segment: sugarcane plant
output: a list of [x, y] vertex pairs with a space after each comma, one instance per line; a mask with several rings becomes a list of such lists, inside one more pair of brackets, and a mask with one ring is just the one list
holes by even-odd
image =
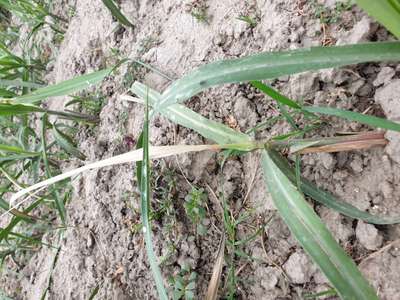
[[[317, 47], [287, 51], [267, 52], [231, 60], [222, 60], [205, 65], [172, 83], [162, 94], [138, 82], [132, 84], [131, 91], [135, 96], [125, 95], [120, 99], [145, 104], [144, 129], [139, 139], [136, 150], [83, 166], [40, 182], [14, 193], [10, 200], [8, 212], [27, 214], [34, 208], [29, 207], [21, 212], [16, 209], [31, 196], [36, 195], [45, 187], [92, 169], [124, 163], [137, 162], [137, 180], [141, 195], [142, 228], [148, 257], [160, 299], [168, 299], [168, 293], [153, 249], [150, 210], [151, 191], [149, 182], [151, 174], [150, 160], [194, 151], [224, 151], [231, 154], [260, 151], [262, 156], [261, 164], [265, 183], [276, 208], [296, 239], [324, 274], [342, 299], [378, 299], [377, 293], [360, 272], [355, 263], [336, 241], [325, 225], [306, 200], [306, 196], [351, 218], [360, 219], [373, 224], [392, 224], [400, 222], [400, 217], [390, 217], [377, 216], [361, 210], [323, 190], [301, 176], [297, 163], [295, 168], [281, 152], [297, 155], [319, 152], [334, 152], [368, 148], [387, 143], [383, 131], [369, 131], [350, 135], [325, 138], [316, 137], [304, 139], [303, 135], [320, 126], [318, 115], [334, 116], [385, 130], [400, 131], [400, 124], [370, 115], [329, 107], [306, 105], [287, 97], [260, 81], [298, 73], [361, 63], [400, 61], [400, 42], [395, 41], [324, 47]], [[211, 87], [229, 83], [249, 82], [276, 102], [282, 115], [294, 129], [289, 134], [272, 137], [266, 140], [254, 140], [251, 134], [239, 132], [225, 125], [206, 118], [181, 104], [186, 100]], [[30, 112], [47, 113], [37, 104], [48, 97], [67, 94], [102, 79], [111, 70], [105, 70], [82, 76], [56, 85], [38, 89], [31, 94], [8, 98], [2, 101], [1, 112], [25, 114]], [[198, 145], [181, 145], [153, 147], [149, 145], [149, 119], [156, 114], [160, 114], [175, 123], [195, 131], [216, 144]], [[384, 19], [394, 15], [400, 20], [400, 3], [396, 0], [390, 0], [372, 3], [359, 0], [360, 4], [373, 14], [396, 36], [400, 37], [398, 22]], [[313, 125], [301, 127], [297, 125], [293, 117], [301, 115], [305, 120], [311, 120]], [[207, 291], [208, 299], [216, 299], [218, 285], [214, 285], [214, 291]], [[221, 262], [215, 273], [221, 275]], [[23, 218], [17, 215], [13, 218]]]

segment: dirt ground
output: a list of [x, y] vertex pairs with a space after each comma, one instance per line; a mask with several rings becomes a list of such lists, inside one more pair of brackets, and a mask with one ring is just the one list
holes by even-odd
[[[110, 65], [115, 59], [117, 48], [121, 57], [140, 58], [173, 78], [179, 78], [197, 66], [223, 58], [234, 58], [264, 51], [293, 49], [325, 44], [330, 45], [392, 39], [387, 32], [356, 7], [340, 12], [340, 19], [325, 25], [315, 13], [315, 2], [298, 0], [158, 1], [145, 0], [121, 1], [122, 10], [135, 25], [134, 29], [121, 28], [100, 1], [86, 0], [75, 1], [57, 0], [56, 13], [66, 15], [66, 7], [76, 7], [61, 46], [51, 52], [55, 59], [50, 67], [49, 82], [54, 83]], [[158, 209], [166, 195], [172, 200], [172, 212], [164, 214], [153, 223], [155, 253], [164, 258], [161, 268], [165, 278], [176, 275], [185, 263], [198, 273], [196, 285], [196, 299], [204, 296], [223, 229], [220, 202], [210, 190], [223, 193], [234, 212], [250, 212], [250, 216], [238, 227], [237, 238], [241, 240], [254, 234], [261, 224], [268, 223], [262, 233], [242, 247], [241, 251], [249, 256], [237, 256], [234, 261], [238, 282], [236, 299], [301, 299], [302, 294], [323, 291], [329, 288], [327, 281], [298, 245], [278, 215], [264, 186], [258, 165], [259, 155], [254, 153], [229, 159], [221, 171], [217, 154], [205, 152], [185, 155], [154, 162], [154, 184], [157, 188], [153, 198], [153, 208]], [[48, 299], [87, 299], [96, 286], [101, 284], [96, 299], [153, 299], [157, 297], [140, 230], [135, 229], [140, 221], [139, 197], [133, 164], [87, 172], [73, 181], [73, 195], [68, 207], [68, 228], [61, 242], [62, 248], [55, 266]], [[315, 154], [302, 156], [302, 174], [325, 189], [363, 210], [386, 215], [400, 215], [400, 135], [387, 132], [390, 143], [384, 148], [336, 154]], [[400, 121], [400, 64], [363, 64], [345, 68], [283, 77], [273, 81], [274, 86], [290, 97], [314, 104], [334, 106], [377, 115]], [[376, 289], [381, 299], [400, 299], [400, 225], [375, 226], [345, 217], [327, 208], [315, 205], [316, 210], [344, 248], [359, 264], [362, 271]], [[101, 123], [93, 130], [83, 127], [78, 133], [79, 147], [87, 157], [87, 163], [132, 150], [143, 125], [143, 107], [139, 104], [126, 103], [119, 98], [127, 89], [127, 81], [138, 80], [161, 92], [171, 83], [159, 75], [140, 69], [129, 69], [125, 66], [103, 84], [100, 91], [107, 97], [107, 103], [100, 113]], [[234, 126], [243, 131], [276, 114], [264, 96], [245, 83], [211, 89], [193, 98], [187, 105], [208, 118]], [[44, 247], [33, 256], [16, 279], [15, 274], [5, 274], [2, 280], [4, 289], [17, 299], [38, 299], [46, 286], [55, 251]], [[155, 117], [151, 126], [152, 145], [197, 144], [208, 142], [192, 131], [176, 125], [160, 117]], [[190, 183], [207, 191], [206, 235], [198, 237], [183, 208], [184, 199], [192, 187]], [[323, 137], [339, 132], [367, 130], [366, 126], [327, 118], [329, 125], [316, 132]], [[291, 130], [286, 123], [280, 122], [256, 134], [255, 138], [264, 138]], [[207, 3], [207, 22], [202, 22], [191, 16], [192, 7]], [[237, 19], [242, 15], [250, 15], [258, 22], [254, 27]], [[61, 107], [66, 99], [50, 100], [49, 107]], [[322, 4], [335, 12], [335, 1], [327, 0]], [[71, 161], [64, 170], [79, 165], [78, 161]], [[175, 181], [175, 188], [168, 190], [170, 181]], [[54, 237], [50, 232], [46, 238], [50, 243]], [[224, 280], [221, 293], [226, 292]]]

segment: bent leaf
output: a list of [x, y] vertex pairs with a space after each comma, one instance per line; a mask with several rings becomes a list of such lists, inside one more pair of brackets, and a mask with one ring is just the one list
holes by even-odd
[[237, 59], [217, 61], [200, 67], [191, 73], [176, 81], [165, 90], [159, 103], [155, 103], [154, 109], [158, 112], [163, 108], [174, 103], [183, 102], [196, 94], [213, 86], [229, 83], [234, 83], [276, 78], [282, 76], [303, 72], [366, 62], [377, 61], [394, 61], [400, 59], [400, 42], [381, 42], [377, 43], [369, 43], [343, 46], [321, 47], [314, 47], [281, 52], [266, 52]]
[[364, 278], [353, 261], [339, 245], [317, 215], [305, 200], [301, 194], [292, 183], [278, 167], [271, 158], [268, 150], [263, 150], [262, 157], [262, 165], [265, 182], [272, 197], [273, 201], [281, 216], [293, 234], [305, 250], [319, 267], [337, 291], [342, 299], [378, 299], [374, 290]]
[[[194, 130], [201, 134], [204, 137], [212, 140], [220, 144], [241, 143], [245, 143], [251, 141], [250, 137], [243, 133], [234, 130], [229, 127], [217, 122], [210, 120], [191, 110], [183, 105], [175, 104], [160, 110], [160, 113], [175, 123]], [[161, 95], [157, 92], [138, 82], [135, 82], [132, 86], [131, 90], [142, 99], [145, 99], [148, 95], [149, 105], [153, 105], [161, 100]]]

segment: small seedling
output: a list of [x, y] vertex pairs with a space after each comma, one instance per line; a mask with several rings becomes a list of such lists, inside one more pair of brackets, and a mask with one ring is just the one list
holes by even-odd
[[348, 1], [344, 2], [340, 1], [336, 2], [334, 8], [329, 8], [322, 4], [318, 3], [319, 2], [315, 0], [311, 2], [311, 5], [314, 11], [314, 17], [320, 19], [321, 24], [325, 24], [327, 25], [337, 23], [341, 21], [341, 16], [343, 12], [351, 9], [353, 5], [352, 1]]
[[96, 116], [99, 115], [102, 109], [107, 102], [106, 101], [106, 97], [102, 94], [98, 92], [94, 92], [96, 93], [90, 93], [84, 94], [81, 96], [72, 96], [72, 100], [71, 100], [64, 105], [66, 108], [72, 105], [76, 104], [77, 106], [77, 112]]
[[203, 23], [209, 24], [209, 17], [207, 13], [208, 6], [205, 2], [205, 1], [198, 0], [196, 0], [191, 3], [187, 5], [187, 10], [198, 22]]
[[189, 194], [185, 197], [185, 201], [184, 205], [186, 213], [189, 218], [196, 228], [196, 232], [200, 235], [204, 235], [207, 231], [207, 229], [202, 223], [206, 215], [205, 204], [206, 199], [206, 195], [203, 188], [198, 189], [193, 186]]
[[170, 283], [173, 288], [173, 300], [180, 300], [182, 299], [189, 300], [195, 299], [196, 280], [198, 276], [196, 272], [191, 271], [190, 266], [184, 265], [178, 275], [170, 279]]
[[237, 19], [244, 22], [248, 23], [252, 28], [256, 27], [257, 23], [257, 19], [247, 15], [242, 15], [237, 18]]

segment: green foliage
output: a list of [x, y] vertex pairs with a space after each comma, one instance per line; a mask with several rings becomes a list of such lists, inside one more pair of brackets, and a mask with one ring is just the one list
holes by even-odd
[[191, 10], [191, 15], [199, 22], [205, 23], [208, 24], [209, 22], [209, 21], [206, 9], [200, 8], [193, 8], [192, 12]]
[[200, 235], [206, 235], [207, 229], [202, 223], [202, 222], [206, 216], [205, 203], [207, 196], [203, 188], [198, 189], [193, 186], [191, 190], [185, 198], [184, 208], [188, 217], [195, 226], [196, 228], [196, 232]]
[[122, 25], [134, 28], [134, 25], [125, 17], [121, 11], [117, 6], [113, 0], [102, 0], [103, 4], [108, 8], [110, 12], [118, 21]]
[[[359, 271], [355, 264], [338, 244], [309, 204], [305, 201], [302, 191], [318, 201], [347, 215], [371, 221], [376, 220], [350, 206], [346, 206], [301, 178], [299, 158], [294, 171], [272, 149], [289, 148], [293, 151], [336, 142], [335, 138], [309, 140], [305, 139], [295, 140], [294, 136], [302, 136], [312, 128], [299, 128], [294, 117], [299, 116], [313, 118], [317, 112], [392, 130], [400, 130], [399, 124], [373, 117], [336, 109], [305, 106], [284, 96], [271, 88], [259, 82], [252, 83], [277, 101], [281, 120], [286, 120], [294, 130], [269, 141], [252, 142], [250, 136], [235, 131], [221, 124], [210, 121], [178, 103], [186, 100], [200, 92], [217, 85], [275, 78], [283, 75], [366, 62], [400, 60], [400, 42], [384, 42], [332, 47], [320, 47], [281, 52], [263, 53], [238, 59], [211, 63], [176, 81], [162, 95], [136, 83], [131, 89], [145, 101], [146, 110], [143, 134], [138, 143], [143, 149], [143, 163], [139, 164], [137, 173], [141, 194], [141, 208], [142, 226], [147, 254], [160, 298], [168, 299], [152, 243], [150, 193], [149, 105], [172, 121], [197, 131], [206, 138], [213, 140], [220, 144], [231, 143], [225, 148], [235, 151], [249, 151], [264, 147], [262, 165], [265, 181], [276, 207], [295, 237], [333, 285], [338, 294], [344, 299], [377, 299], [376, 293]], [[47, 177], [59, 171], [56, 162], [59, 157], [57, 145], [72, 155], [81, 156], [70, 136], [60, 129], [60, 124], [48, 124], [44, 117], [41, 136], [37, 135], [30, 126], [29, 113], [46, 114], [51, 112], [37, 106], [26, 104], [37, 104], [49, 97], [69, 94], [101, 81], [111, 70], [105, 70], [85, 75], [51, 86], [37, 89], [33, 84], [40, 84], [36, 77], [43, 69], [39, 62], [32, 64], [31, 60], [13, 55], [4, 45], [0, 43], [0, 79], [13, 81], [0, 91], [4, 98], [1, 103], [4, 113], [0, 121], [8, 126], [5, 132], [11, 136], [8, 140], [2, 137], [0, 149], [1, 155], [0, 163], [10, 182], [1, 192], [14, 191], [25, 184], [17, 182], [23, 173], [37, 181], [44, 176], [39, 171], [44, 165]], [[43, 195], [21, 212], [15, 212], [9, 225], [0, 231], [0, 244], [15, 237], [20, 239], [2, 254], [14, 255], [18, 249], [32, 250], [30, 245], [22, 244], [22, 240], [32, 242], [32, 236], [19, 234], [13, 231], [17, 224], [31, 221], [28, 214], [45, 202], [57, 207], [61, 216], [61, 205], [66, 201], [58, 199], [56, 191], [65, 187], [59, 186], [48, 194]], [[224, 227], [227, 233], [227, 244], [230, 262], [227, 276], [228, 280], [229, 298], [233, 298], [237, 284], [233, 264], [235, 257], [248, 257], [239, 248], [255, 237], [259, 232], [244, 240], [237, 240], [236, 232], [238, 224], [243, 221], [243, 216], [234, 217], [224, 200]], [[201, 222], [205, 217], [205, 190], [193, 188], [185, 199], [184, 207], [188, 216], [196, 227], [199, 234], [206, 234]], [[196, 275], [189, 270], [183, 270], [173, 282], [175, 298], [194, 299]], [[341, 4], [328, 17], [326, 12], [320, 12], [319, 18], [323, 17], [324, 24], [338, 21], [338, 14], [349, 7]], [[391, 22], [382, 21], [394, 32], [398, 18]], [[387, 0], [395, 12], [399, 8], [397, 0]], [[44, 137], [51, 127], [54, 141], [46, 141]], [[205, 11], [199, 11], [193, 16], [203, 21]], [[10, 205], [3, 199], [0, 206], [6, 210]], [[83, 101], [77, 99], [76, 103], [83, 105]], [[3, 5], [11, 2], [0, 0]], [[171, 207], [166, 206], [167, 213]]]
[[188, 265], [184, 265], [181, 269], [179, 273], [174, 277], [170, 277], [169, 280], [170, 283], [173, 288], [173, 300], [191, 300], [195, 299], [196, 281], [198, 274], [192, 271]]
[[391, 61], [400, 59], [400, 42], [381, 42], [377, 43], [370, 43], [341, 46], [323, 47], [316, 47], [277, 52], [266, 52], [236, 59], [227, 60], [223, 60], [204, 65], [171, 84], [163, 93], [161, 99], [154, 107], [157, 112], [172, 104], [182, 102], [199, 93], [213, 86], [230, 83], [234, 83], [267, 79], [273, 79], [278, 77], [302, 72], [342, 66], [352, 64], [375, 61]]
[[244, 15], [242, 15], [237, 18], [237, 19], [246, 23], [250, 25], [250, 27], [254, 28], [255, 26], [256, 28], [257, 22], [258, 24], [257, 19], [254, 18], [250, 16]]
[[140, 181], [141, 203], [141, 207], [142, 229], [144, 237], [147, 255], [149, 260], [151, 269], [155, 280], [159, 298], [163, 300], [168, 300], [167, 292], [164, 285], [160, 269], [153, 249], [152, 236], [152, 232], [150, 218], [150, 180], [151, 173], [150, 169], [149, 152], [149, 112], [148, 101], [146, 99], [144, 124], [141, 141], [143, 148], [143, 157], [141, 166]]
[[308, 204], [305, 200], [302, 195], [273, 161], [268, 150], [264, 150], [262, 158], [262, 166], [266, 184], [274, 202], [275, 206], [293, 234], [306, 251], [317, 264], [335, 288], [342, 299], [378, 299], [374, 290], [368, 283], [351, 259], [338, 244], [312, 208]]
[[367, 115], [355, 112], [344, 110], [328, 107], [321, 107], [311, 106], [309, 107], [303, 107], [303, 110], [313, 113], [317, 113], [329, 115], [334, 116], [368, 125], [372, 127], [387, 129], [387, 130], [400, 131], [400, 124], [396, 123], [392, 121], [377, 117]]
[[314, 11], [314, 16], [315, 18], [319, 18], [321, 23], [324, 24], [331, 24], [336, 23], [341, 21], [341, 16], [343, 12], [351, 9], [353, 5], [351, 0], [343, 1], [336, 1], [335, 6], [335, 7], [331, 9], [320, 3], [316, 0], [312, 0], [314, 1], [311, 1], [311, 5]]
[[400, 0], [381, 0], [377, 1], [363, 0], [356, 0], [357, 4], [364, 9], [367, 13], [373, 17], [382, 24], [393, 34], [399, 39], [400, 37]]
[[85, 160], [85, 155], [79, 151], [76, 147], [76, 145], [72, 137], [63, 132], [59, 129], [57, 128], [58, 126], [54, 124], [52, 127], [53, 133], [53, 135], [57, 144], [64, 150], [69, 154], [78, 158], [82, 160]]
[[94, 85], [102, 81], [111, 71], [111, 69], [103, 69], [105, 70], [98, 71], [83, 75], [64, 81], [60, 83], [41, 88], [27, 95], [20, 96], [14, 99], [8, 101], [12, 103], [19, 104], [34, 104], [46, 99], [49, 97], [53, 97], [67, 95], [76, 92]]
[[96, 93], [87, 93], [82, 95], [76, 96], [72, 96], [72, 100], [68, 101], [64, 106], [64, 107], [68, 107], [73, 105], [77, 105], [78, 107], [78, 112], [83, 112], [90, 115], [95, 115], [95, 116], [99, 115], [102, 109], [107, 102], [107, 100], [105, 96], [98, 92], [94, 92]]

